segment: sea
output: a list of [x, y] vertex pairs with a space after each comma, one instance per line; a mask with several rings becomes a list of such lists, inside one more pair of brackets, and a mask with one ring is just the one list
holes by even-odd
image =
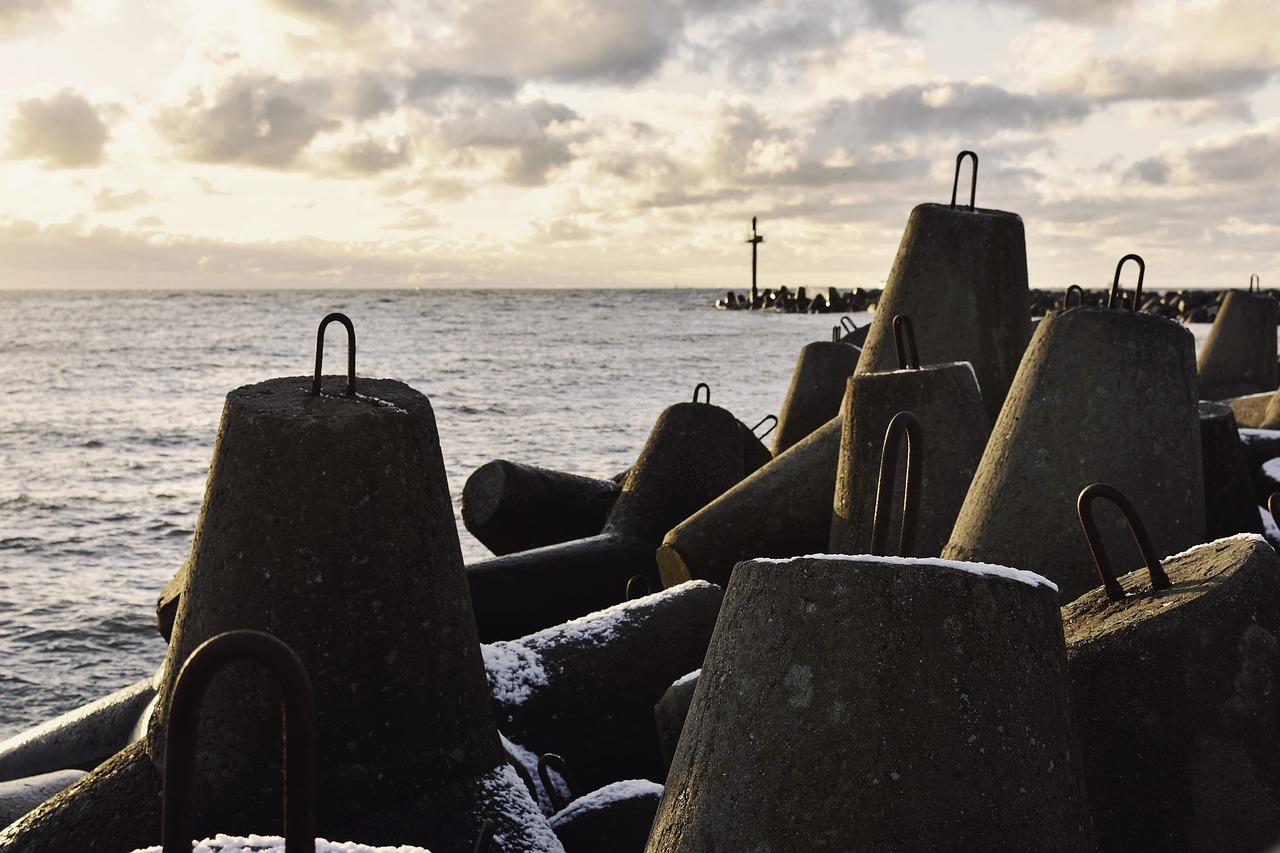
[[[432, 400], [464, 558], [469, 563], [491, 555], [463, 527], [457, 512], [466, 478], [487, 461], [502, 459], [598, 477], [611, 477], [631, 466], [663, 409], [692, 399], [700, 382], [709, 386], [710, 400], [752, 427], [780, 410], [801, 347], [830, 338], [840, 316], [716, 311], [717, 291], [671, 288], [648, 290], [466, 290], [146, 292], [0, 292], [0, 707], [0, 740], [154, 674], [166, 652], [155, 621], [156, 597], [189, 554], [225, 395], [237, 387], [281, 376], [310, 376], [314, 370], [317, 326], [330, 311], [350, 316], [356, 335], [356, 375], [402, 380]], [[346, 333], [336, 322], [327, 328], [324, 373], [346, 372]], [[862, 326], [871, 315], [850, 318]]]

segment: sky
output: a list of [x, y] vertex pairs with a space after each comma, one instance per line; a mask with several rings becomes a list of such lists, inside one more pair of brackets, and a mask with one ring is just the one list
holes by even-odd
[[[0, 288], [532, 287], [750, 287], [750, 218], [759, 217], [760, 286], [882, 287], [914, 205], [949, 202], [960, 150], [979, 155], [976, 206], [1016, 213], [1023, 219], [1032, 287], [1109, 286], [1122, 255], [1144, 257], [1148, 290], [1280, 284], [1280, 3], [1268, 0], [497, 0], [0, 0]], [[965, 163], [959, 200], [968, 201], [969, 172]]]

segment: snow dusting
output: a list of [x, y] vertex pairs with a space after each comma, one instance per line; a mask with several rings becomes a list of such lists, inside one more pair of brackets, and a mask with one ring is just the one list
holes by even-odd
[[[252, 835], [245, 837], [237, 837], [220, 834], [212, 838], [193, 843], [192, 853], [284, 853], [285, 841], [282, 837]], [[352, 842], [331, 842], [317, 837], [315, 841], [316, 853], [430, 853], [428, 849], [415, 846], [385, 846], [373, 847]], [[158, 845], [135, 851], [135, 853], [162, 853], [162, 847]]]
[[608, 807], [615, 802], [648, 796], [660, 799], [664, 789], [663, 785], [649, 780], [633, 779], [615, 782], [576, 799], [550, 820], [550, 824], [554, 827], [569, 820], [575, 815]]
[[682, 676], [672, 684], [673, 687], [683, 685], [693, 681], [699, 678], [701, 673], [701, 668], [700, 668]]
[[490, 692], [493, 698], [507, 705], [519, 705], [550, 683], [538, 652], [519, 641], [503, 641], [490, 644], [480, 644]]
[[800, 559], [808, 559], [838, 562], [866, 562], [884, 565], [933, 566], [984, 576], [997, 577], [1036, 586], [1043, 586], [1058, 592], [1056, 584], [1038, 574], [1028, 571], [986, 563], [945, 560], [938, 558], [922, 558], [879, 556], [872, 555], [811, 554], [802, 557], [784, 558], [755, 558], [750, 562], [763, 563], [788, 564]]
[[[564, 853], [563, 847], [544, 816], [535, 807], [522, 780], [510, 765], [504, 763], [478, 779], [477, 794], [490, 811], [487, 817], [494, 817], [498, 828], [493, 837], [494, 846], [501, 850], [524, 851], [528, 853]], [[520, 837], [512, 839], [505, 838], [504, 833], [512, 827], [518, 831]]]
[[1183, 551], [1168, 556], [1162, 559], [1162, 563], [1191, 555], [1210, 547], [1226, 542], [1237, 541], [1256, 541], [1265, 543], [1266, 539], [1261, 534], [1253, 533], [1239, 533], [1205, 543], [1199, 543]]

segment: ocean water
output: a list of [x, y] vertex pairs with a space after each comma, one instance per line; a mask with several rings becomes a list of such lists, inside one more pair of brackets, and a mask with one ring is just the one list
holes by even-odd
[[[312, 374], [317, 324], [331, 310], [347, 313], [356, 327], [358, 375], [402, 380], [431, 398], [456, 511], [467, 476], [486, 461], [501, 458], [600, 477], [610, 477], [631, 465], [663, 408], [692, 398], [697, 383], [709, 384], [712, 400], [752, 426], [781, 407], [800, 347], [829, 337], [838, 316], [715, 311], [716, 291], [670, 289], [645, 291], [77, 292], [0, 292], [0, 584], [0, 739], [151, 675], [166, 653], [153, 618], [156, 596], [189, 553], [224, 397], [233, 388], [275, 377]], [[329, 326], [325, 373], [345, 372], [345, 332], [336, 324]], [[489, 555], [458, 523], [463, 555], [469, 562]]]

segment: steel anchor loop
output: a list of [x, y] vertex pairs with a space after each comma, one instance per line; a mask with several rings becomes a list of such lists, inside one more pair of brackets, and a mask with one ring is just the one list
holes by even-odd
[[1094, 483], [1082, 490], [1077, 500], [1077, 512], [1107, 596], [1114, 601], [1123, 600], [1126, 594], [1116, 577], [1114, 569], [1104, 548], [1093, 512], [1093, 502], [1098, 498], [1108, 499], [1121, 511], [1127, 522], [1142, 555], [1150, 576], [1152, 590], [1166, 589], [1172, 585], [1158, 558], [1147, 530], [1136, 510], [1128, 498], [1115, 487], [1104, 483]]
[[490, 819], [485, 819], [479, 831], [475, 842], [473, 846], [472, 853], [488, 853], [494, 833], [495, 827], [494, 821]]
[[1249, 290], [1250, 293], [1254, 293], [1261, 294], [1260, 276], [1256, 273], [1250, 275]]
[[899, 444], [905, 434], [907, 450], [906, 470], [903, 485], [904, 494], [898, 556], [908, 556], [913, 546], [918, 524], [921, 498], [920, 488], [924, 446], [923, 431], [919, 421], [911, 412], [896, 413], [887, 428], [883, 445], [873, 518], [871, 555], [889, 556], [886, 552], [891, 512], [887, 504], [892, 499], [893, 485], [896, 475]]
[[[1074, 307], [1083, 307], [1085, 303], [1085, 292], [1081, 286], [1074, 284], [1068, 287], [1065, 294], [1063, 303], [1064, 309]], [[1075, 306], [1072, 305], [1071, 299], [1073, 295], [1077, 296]]]
[[284, 643], [266, 632], [239, 630], [222, 633], [199, 645], [183, 664], [170, 696], [165, 748], [162, 826], [163, 853], [190, 853], [194, 822], [195, 743], [202, 702], [212, 678], [227, 664], [238, 661], [254, 661], [269, 669], [281, 688], [284, 726], [284, 824], [286, 853], [315, 853], [315, 707], [311, 684], [301, 659]]
[[317, 338], [315, 368], [311, 396], [318, 396], [321, 392], [321, 384], [324, 337], [326, 327], [332, 322], [336, 321], [340, 323], [346, 328], [348, 335], [348, 371], [347, 386], [343, 396], [356, 397], [355, 382], [355, 362], [356, 344], [354, 328], [350, 319], [344, 314], [336, 312], [326, 316], [320, 323]]
[[[580, 790], [574, 777], [563, 758], [559, 755], [554, 753], [548, 753], [539, 758], [538, 765], [538, 773], [544, 788], [556, 812], [560, 811], [571, 802], [580, 796]], [[552, 770], [563, 780], [569, 791], [570, 796], [567, 801], [562, 797], [558, 788], [551, 783], [550, 774]]]
[[625, 601], [630, 601], [652, 594], [652, 586], [649, 578], [641, 574], [637, 574], [629, 578], [626, 584], [625, 591]]
[[972, 158], [971, 191], [969, 210], [975, 209], [976, 185], [978, 166], [978, 157], [975, 152], [966, 150], [961, 152], [957, 155], [956, 162], [955, 176], [953, 182], [953, 192], [950, 206], [955, 209], [960, 172], [963, 159], [967, 156]]
[[1270, 495], [1267, 503], [1268, 509], [1274, 521], [1280, 526], [1280, 492], [1275, 492]]
[[750, 430], [754, 436], [759, 428], [767, 422], [771, 422], [769, 428], [762, 434], [757, 435], [758, 439], [762, 440], [770, 434], [776, 427], [778, 423], [778, 419], [776, 415], [770, 414], [764, 417], [754, 426]]
[[840, 325], [850, 333], [857, 331], [858, 327], [851, 317], [847, 316], [841, 316]]
[[908, 369], [919, 370], [921, 366], [916, 343], [913, 326], [908, 315], [895, 315], [892, 320], [899, 369]]
[[840, 342], [842, 335], [842, 325], [835, 325], [832, 329], [832, 336], [831, 340], [836, 343]]
[[695, 387], [693, 402], [698, 403], [701, 392], [705, 390], [705, 403], [710, 404], [710, 389], [708, 383], [698, 383]]
[[1145, 263], [1141, 257], [1135, 254], [1127, 254], [1119, 262], [1116, 268], [1113, 284], [1108, 301], [1108, 308], [1125, 308], [1125, 302], [1120, 299], [1119, 280], [1121, 271], [1125, 263], [1130, 260], [1136, 261], [1139, 267], [1138, 280], [1131, 301], [1127, 303], [1129, 310], [1136, 311], [1140, 308], [1142, 286], [1145, 270]]

